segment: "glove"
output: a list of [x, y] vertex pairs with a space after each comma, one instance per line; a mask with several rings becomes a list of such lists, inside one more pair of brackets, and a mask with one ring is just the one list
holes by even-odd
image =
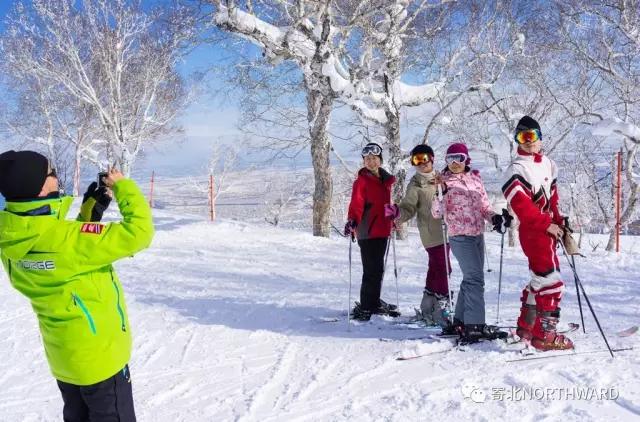
[[503, 223], [503, 216], [500, 214], [494, 214], [491, 219], [494, 231], [501, 232], [502, 227]]
[[393, 219], [394, 220], [398, 218], [400, 214], [400, 211], [398, 205], [394, 204], [385, 204], [384, 207], [384, 216], [389, 219]]
[[80, 216], [83, 221], [100, 222], [104, 212], [110, 205], [112, 199], [108, 192], [108, 188], [105, 186], [98, 187], [98, 183], [94, 181], [88, 186], [87, 190], [84, 194], [80, 212]]
[[504, 222], [504, 226], [505, 228], [509, 228], [514, 217], [509, 214], [507, 210], [503, 208], [502, 211], [502, 215]]
[[346, 224], [345, 223], [344, 234], [346, 236], [353, 236], [354, 233], [357, 226], [356, 222], [352, 220], [348, 220]]
[[502, 209], [502, 214], [495, 214], [492, 218], [493, 230], [502, 233], [506, 232], [506, 228], [511, 227], [511, 222], [513, 218], [506, 209]]

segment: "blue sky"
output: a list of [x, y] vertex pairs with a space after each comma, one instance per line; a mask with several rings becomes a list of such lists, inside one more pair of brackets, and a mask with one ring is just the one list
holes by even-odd
[[[175, 156], [179, 155], [190, 166], [201, 167], [207, 164], [203, 157], [207, 158], [212, 144], [219, 139], [229, 139], [238, 134], [236, 127], [238, 112], [236, 105], [232, 104], [222, 105], [220, 100], [212, 97], [207, 90], [203, 90], [193, 103], [183, 114], [180, 119], [185, 131], [183, 135], [178, 136], [185, 142], [175, 146], [176, 137], [165, 143], [148, 147], [146, 153], [137, 163], [138, 171], [144, 172], [156, 166], [169, 166], [177, 161]], [[194, 50], [180, 67], [182, 72], [186, 74], [194, 70], [202, 70], [216, 64], [220, 58], [220, 54], [215, 47], [205, 45]], [[4, 22], [7, 15], [17, 1], [9, 0], [0, 0], [0, 32], [4, 30], [5, 26]], [[208, 81], [208, 87], [214, 89], [220, 87], [220, 78], [213, 78]], [[143, 6], [149, 6], [171, 0], [143, 0]], [[166, 171], [175, 171], [172, 167]]]

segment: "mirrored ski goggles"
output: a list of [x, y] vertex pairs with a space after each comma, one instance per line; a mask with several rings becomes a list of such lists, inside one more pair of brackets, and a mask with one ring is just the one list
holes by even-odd
[[381, 148], [377, 145], [367, 145], [362, 149], [361, 156], [364, 157], [370, 155], [380, 155], [383, 153], [382, 152]]
[[432, 162], [432, 158], [429, 154], [425, 153], [418, 153], [420, 154], [415, 154], [411, 156], [411, 162], [413, 166], [415, 166]]
[[461, 153], [457, 153], [453, 154], [448, 154], [445, 156], [445, 160], [448, 165], [455, 163], [465, 163], [468, 158], [467, 154]]
[[541, 139], [541, 132], [537, 129], [533, 129], [529, 130], [519, 131], [515, 136], [515, 139], [518, 144], [533, 143]]

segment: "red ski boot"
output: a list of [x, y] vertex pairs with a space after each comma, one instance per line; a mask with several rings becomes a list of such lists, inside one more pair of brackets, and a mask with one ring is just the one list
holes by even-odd
[[526, 287], [522, 292], [521, 300], [522, 306], [521, 304], [520, 314], [517, 321], [516, 335], [525, 341], [530, 341], [532, 337], [532, 332], [536, 316], [536, 308], [535, 301], [532, 305], [527, 303], [529, 296], [534, 297]]
[[562, 334], [558, 334], [556, 329], [560, 315], [560, 308], [557, 306], [560, 301], [560, 293], [545, 295], [536, 295], [536, 318], [532, 332], [533, 336], [530, 344], [538, 350], [546, 351], [551, 350], [562, 350], [573, 349], [573, 342], [568, 338]]

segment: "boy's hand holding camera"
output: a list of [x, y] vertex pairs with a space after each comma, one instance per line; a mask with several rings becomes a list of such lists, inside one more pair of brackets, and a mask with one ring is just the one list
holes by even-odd
[[100, 222], [104, 212], [109, 206], [113, 197], [113, 193], [111, 189], [116, 182], [124, 178], [124, 175], [118, 170], [112, 169], [107, 172], [102, 172], [98, 174], [98, 182], [92, 182], [89, 186], [83, 197], [83, 201], [81, 209], [81, 215], [85, 221]]

